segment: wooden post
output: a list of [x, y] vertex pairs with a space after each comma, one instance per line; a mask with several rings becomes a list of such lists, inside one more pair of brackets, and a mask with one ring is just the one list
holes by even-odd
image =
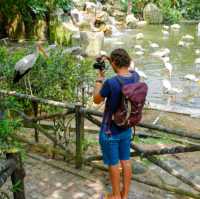
[[82, 106], [80, 105], [76, 105], [75, 108], [75, 114], [76, 130], [76, 158], [75, 163], [76, 161], [76, 167], [77, 169], [82, 167], [83, 159], [83, 149], [84, 133], [84, 112], [80, 109], [82, 109]]
[[25, 171], [23, 167], [21, 157], [19, 153], [9, 153], [7, 154], [6, 155], [7, 159], [12, 159], [16, 161], [16, 169], [14, 171], [11, 176], [12, 185], [14, 186], [19, 183], [19, 189], [18, 189], [14, 192], [13, 193], [14, 199], [25, 199], [25, 195], [24, 184]]
[[[33, 107], [34, 117], [37, 118], [38, 114], [38, 103], [36, 102], [32, 102]], [[35, 127], [34, 131], [35, 129], [35, 142], [38, 143], [39, 141], [39, 133], [37, 129]], [[36, 122], [37, 124], [37, 121]]]

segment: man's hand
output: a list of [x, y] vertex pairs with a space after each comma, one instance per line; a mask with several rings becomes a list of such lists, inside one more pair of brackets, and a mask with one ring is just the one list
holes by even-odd
[[93, 93], [93, 99], [94, 103], [99, 104], [103, 101], [104, 101], [104, 98], [100, 95], [100, 91], [102, 87], [104, 79], [105, 79], [105, 71], [103, 70], [99, 70], [97, 75], [97, 79], [95, 83], [95, 87]]

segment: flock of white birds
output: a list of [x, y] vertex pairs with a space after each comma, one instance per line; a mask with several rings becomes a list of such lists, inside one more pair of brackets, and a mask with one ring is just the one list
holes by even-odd
[[[172, 85], [171, 80], [173, 68], [173, 66], [170, 62], [170, 49], [166, 48], [160, 48], [160, 46], [158, 43], [154, 43], [150, 41], [149, 44], [149, 48], [153, 49], [155, 51], [150, 55], [162, 61], [163, 62], [164, 70], [165, 68], [168, 72], [168, 78], [163, 79], [162, 82], [164, 94], [165, 93], [172, 95], [175, 95], [183, 92], [183, 90], [175, 87]], [[181, 26], [179, 24], [175, 24], [170, 26], [164, 25], [162, 31], [163, 37], [169, 37], [171, 31], [180, 31]], [[177, 46], [184, 47], [189, 47], [194, 39], [195, 38], [191, 35], [187, 34], [186, 36], [185, 34], [177, 44]], [[190, 81], [195, 82], [200, 84], [200, 78], [196, 77], [195, 74], [186, 74], [183, 78]], [[199, 58], [194, 59], [194, 63], [198, 72], [200, 72], [200, 53], [200, 49], [196, 49], [195, 52], [196, 56], [199, 56]], [[144, 55], [145, 50], [141, 45], [137, 44], [134, 47], [135, 51], [135, 55], [139, 56]], [[140, 71], [137, 67], [135, 69], [139, 74], [144, 79], [148, 78], [146, 74], [141, 70]], [[137, 33], [135, 39], [137, 40], [141, 40], [145, 37], [143, 33]], [[134, 69], [134, 64], [132, 63], [130, 67], [130, 68]]]

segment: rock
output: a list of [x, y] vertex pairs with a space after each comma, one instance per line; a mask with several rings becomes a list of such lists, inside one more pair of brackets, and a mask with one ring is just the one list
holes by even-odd
[[108, 22], [108, 18], [109, 16], [107, 12], [103, 11], [102, 12], [98, 12], [96, 16], [96, 20], [97, 20], [103, 23], [107, 23]]
[[14, 18], [13, 18], [9, 24], [7, 31], [8, 35], [11, 40], [23, 40], [25, 37], [25, 25], [23, 19], [22, 21], [22, 17], [20, 13], [17, 13]]
[[103, 46], [104, 38], [104, 33], [102, 32], [91, 32], [83, 31], [81, 32], [80, 33], [80, 41], [82, 49], [83, 49], [88, 56], [92, 56], [92, 57], [100, 55], [100, 52]]
[[133, 29], [137, 27], [138, 20], [135, 18], [133, 14], [130, 14], [126, 16], [126, 24], [128, 28], [132, 28]]
[[116, 20], [120, 21], [124, 21], [125, 17], [125, 13], [121, 11], [117, 10], [114, 10], [112, 14], [110, 15], [113, 16], [117, 19]]
[[34, 35], [37, 40], [46, 40], [47, 38], [47, 24], [45, 20], [38, 20], [35, 25], [34, 30]]
[[101, 27], [100, 25], [100, 29], [99, 27], [100, 31], [104, 32], [104, 35], [107, 36], [111, 36], [112, 34], [112, 27], [108, 25], [102, 25]]
[[90, 31], [91, 30], [91, 26], [90, 22], [86, 21], [83, 21], [79, 23], [79, 30], [82, 31]]
[[163, 21], [163, 16], [160, 9], [154, 4], [152, 3], [148, 3], [145, 7], [143, 13], [144, 20], [148, 22], [150, 24], [161, 24]]
[[85, 11], [89, 14], [90, 13], [95, 14], [97, 7], [95, 3], [91, 2], [85, 2], [84, 8], [84, 12]]
[[147, 172], [148, 168], [146, 166], [145, 167], [143, 163], [135, 160], [132, 161], [132, 166], [133, 172], [135, 175], [142, 174], [146, 172]]

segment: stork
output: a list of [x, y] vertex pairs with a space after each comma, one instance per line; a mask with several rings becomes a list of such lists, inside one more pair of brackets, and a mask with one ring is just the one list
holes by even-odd
[[18, 82], [19, 82], [20, 79], [27, 73], [31, 70], [35, 63], [39, 55], [39, 52], [42, 52], [43, 53], [45, 57], [49, 57], [48, 56], [45, 51], [41, 46], [42, 45], [38, 44], [36, 46], [36, 52], [35, 52], [24, 57], [18, 61], [15, 65], [15, 72], [13, 82], [14, 84]]

